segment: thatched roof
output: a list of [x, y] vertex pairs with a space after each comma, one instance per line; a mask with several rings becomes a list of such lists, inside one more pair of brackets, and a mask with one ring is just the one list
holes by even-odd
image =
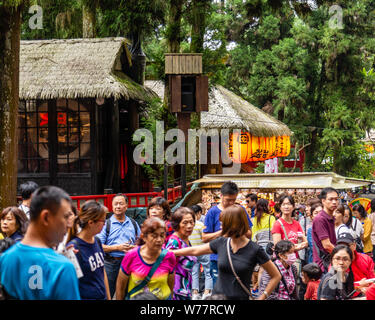
[[[243, 129], [255, 136], [267, 136], [292, 135], [292, 133], [286, 125], [270, 115], [246, 101], [232, 92], [219, 85], [216, 85], [210, 88], [209, 95], [209, 112], [201, 112], [201, 127], [208, 129]], [[153, 81], [149, 80], [145, 82], [145, 86], [155, 91], [162, 100], [164, 96], [164, 83], [161, 81]]]
[[20, 54], [20, 100], [36, 99], [79, 98], [121, 98], [145, 101], [154, 96], [152, 91], [136, 83], [121, 71], [120, 56], [125, 52], [129, 60], [129, 53], [126, 38], [102, 38], [86, 39], [46, 40], [21, 41]]

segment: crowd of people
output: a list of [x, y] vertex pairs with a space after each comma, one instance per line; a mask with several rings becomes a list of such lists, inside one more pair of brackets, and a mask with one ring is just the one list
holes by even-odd
[[340, 203], [338, 191], [330, 187], [323, 189], [318, 198], [309, 200], [306, 204], [296, 204], [292, 196], [284, 194], [279, 197], [272, 212], [267, 200], [252, 194], [247, 195], [247, 207], [236, 203], [239, 190], [235, 183], [229, 181], [222, 184], [220, 201], [206, 212], [200, 203], [189, 207], [179, 207], [172, 211], [167, 200], [159, 196], [150, 201], [147, 208], [147, 219], [140, 225], [127, 215], [128, 199], [124, 194], [114, 195], [111, 212], [100, 203], [93, 200], [87, 201], [77, 210], [66, 192], [55, 186], [40, 186], [30, 181], [21, 185], [22, 204], [6, 208], [0, 214], [0, 296], [6, 299], [73, 300], [153, 300], [253, 300], [339, 300], [360, 299], [375, 300], [374, 252], [375, 248], [375, 199], [371, 203], [372, 213], [368, 214], [362, 205], [349, 206]]

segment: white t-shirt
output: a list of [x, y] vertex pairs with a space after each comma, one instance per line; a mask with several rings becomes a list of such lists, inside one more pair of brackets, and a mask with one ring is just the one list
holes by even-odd
[[362, 223], [358, 219], [353, 216], [352, 219], [352, 221], [351, 228], [349, 228], [350, 232], [352, 235], [354, 239], [360, 238], [364, 231]]
[[29, 211], [30, 213], [30, 209], [29, 207], [22, 204], [19, 206], [19, 210], [20, 208], [26, 215], [29, 220], [30, 220], [30, 216]]

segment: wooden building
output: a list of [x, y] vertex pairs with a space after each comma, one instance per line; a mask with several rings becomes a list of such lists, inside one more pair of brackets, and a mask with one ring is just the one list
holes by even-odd
[[131, 135], [139, 127], [139, 114], [146, 108], [148, 101], [156, 95], [149, 89], [131, 79], [131, 56], [128, 48], [129, 44], [125, 38], [84, 39], [21, 41], [20, 60], [20, 89], [18, 155], [18, 185], [26, 180], [33, 180], [40, 185], [56, 185], [63, 188], [72, 195], [101, 194], [107, 189], [117, 192], [133, 192], [147, 189], [147, 182], [140, 171], [140, 166], [133, 164]]
[[[220, 85], [215, 85], [210, 87], [208, 97], [208, 111], [201, 112], [200, 117], [200, 122], [201, 128], [208, 130], [213, 129], [217, 129], [219, 133], [221, 129], [240, 129], [246, 131], [255, 136], [260, 137], [282, 136], [283, 135], [291, 136], [292, 132], [285, 124], [248, 102], [229, 90]], [[223, 164], [221, 160], [218, 164], [212, 164], [210, 159], [211, 149], [211, 142], [208, 136], [207, 161], [207, 165], [200, 165], [200, 176], [207, 174], [223, 174]], [[162, 100], [164, 96], [164, 84], [160, 79], [159, 81], [147, 80], [144, 85], [156, 92]], [[254, 172], [253, 163], [243, 163], [241, 166], [241, 172]], [[220, 141], [218, 147], [220, 149]]]

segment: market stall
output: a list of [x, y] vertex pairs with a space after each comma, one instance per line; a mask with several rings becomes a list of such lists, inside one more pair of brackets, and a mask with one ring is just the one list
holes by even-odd
[[256, 193], [258, 197], [267, 199], [275, 202], [279, 195], [285, 192], [294, 197], [296, 204], [305, 204], [311, 198], [316, 198], [324, 187], [332, 187], [340, 191], [349, 190], [353, 188], [367, 186], [375, 182], [375, 181], [344, 177], [332, 172], [304, 172], [302, 173], [255, 174], [209, 174], [195, 181], [191, 190], [174, 208], [181, 206], [190, 206], [199, 202], [202, 203], [206, 210], [220, 201], [220, 189], [223, 183], [227, 181], [231, 181], [236, 183], [240, 190], [237, 200], [238, 203], [245, 205], [245, 198], [248, 193]]

